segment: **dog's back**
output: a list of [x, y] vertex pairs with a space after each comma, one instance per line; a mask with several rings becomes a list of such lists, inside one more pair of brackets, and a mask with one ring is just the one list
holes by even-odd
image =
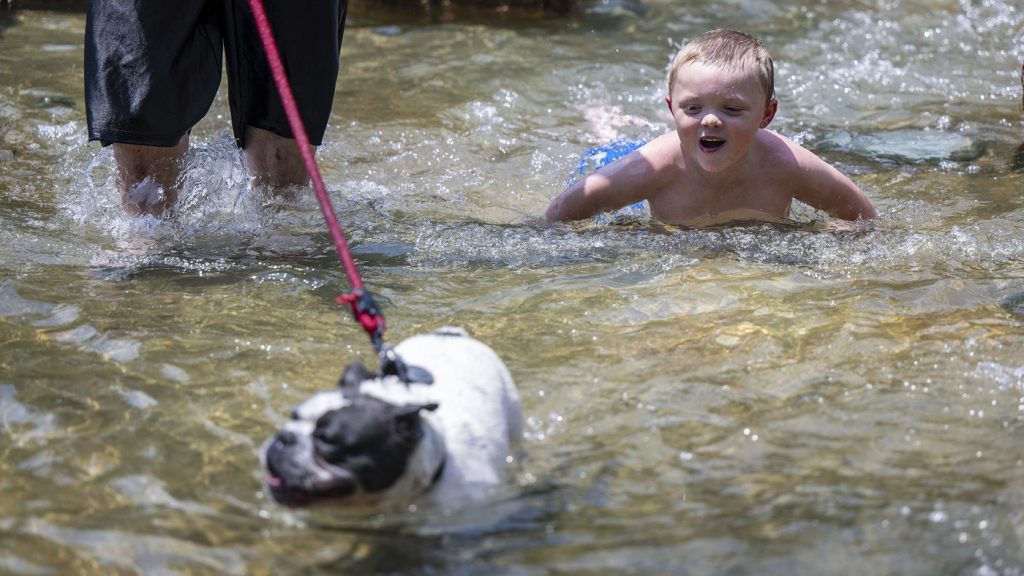
[[[434, 489], [436, 498], [447, 499], [446, 492], [452, 489], [462, 491], [471, 485], [490, 486], [498, 483], [510, 449], [521, 437], [523, 429], [520, 400], [510, 372], [494, 351], [459, 328], [443, 328], [433, 333], [414, 336], [401, 342], [394, 350], [406, 364], [427, 369], [433, 377], [433, 384], [413, 384], [405, 392], [407, 402], [438, 403], [438, 411], [424, 413], [423, 418], [443, 435], [448, 457], [442, 479]], [[372, 381], [363, 387], [366, 394], [386, 396], [388, 392], [375, 390]]]

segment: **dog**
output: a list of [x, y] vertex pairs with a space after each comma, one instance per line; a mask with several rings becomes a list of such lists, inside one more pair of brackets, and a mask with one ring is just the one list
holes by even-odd
[[504, 467], [523, 430], [521, 401], [509, 370], [493, 350], [460, 328], [446, 327], [432, 333], [414, 336], [399, 343], [393, 350], [402, 363], [402, 374], [375, 374], [359, 363], [348, 364], [336, 389], [315, 394], [297, 406], [288, 422], [262, 445], [260, 458], [267, 473], [266, 487], [274, 500], [290, 508], [332, 504], [348, 508], [403, 506], [425, 497], [445, 505], [485, 499], [502, 481]]

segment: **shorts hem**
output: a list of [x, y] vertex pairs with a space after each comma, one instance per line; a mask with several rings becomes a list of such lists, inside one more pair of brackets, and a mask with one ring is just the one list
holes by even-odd
[[188, 133], [173, 137], [156, 136], [144, 135], [132, 132], [127, 132], [116, 130], [102, 130], [89, 132], [89, 141], [99, 141], [103, 147], [114, 143], [146, 146], [163, 147], [172, 147], [178, 145], [184, 135]]

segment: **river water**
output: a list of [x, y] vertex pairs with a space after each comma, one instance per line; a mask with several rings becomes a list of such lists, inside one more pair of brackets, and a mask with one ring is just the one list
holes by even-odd
[[[14, 574], [1023, 574], [1024, 558], [1024, 120], [1021, 107], [1024, 11], [1012, 0], [839, 0], [802, 5], [772, 0], [675, 1], [591, 2], [569, 16], [427, 21], [372, 13], [353, 18], [344, 41], [342, 77], [319, 163], [366, 281], [385, 307], [390, 342], [446, 324], [463, 325], [504, 357], [522, 393], [528, 431], [506, 486], [492, 504], [457, 515], [426, 506], [360, 519], [282, 509], [266, 497], [256, 450], [299, 400], [332, 384], [349, 360], [374, 361], [366, 337], [333, 298], [347, 287], [312, 193], [288, 203], [252, 192], [230, 138], [225, 94], [194, 132], [179, 215], [169, 221], [124, 216], [113, 186], [110, 151], [85, 142], [81, 14], [27, 11], [1, 16], [0, 40], [0, 572]], [[776, 57], [780, 111], [772, 127], [817, 152], [859, 182], [882, 214], [871, 229], [837, 233], [820, 214], [797, 206], [792, 226], [759, 224], [687, 231], [637, 219], [620, 224], [545, 225], [539, 217], [589, 148], [621, 138], [647, 139], [668, 129], [662, 100], [665, 66], [679, 44], [710, 27], [738, 27], [759, 35]]]

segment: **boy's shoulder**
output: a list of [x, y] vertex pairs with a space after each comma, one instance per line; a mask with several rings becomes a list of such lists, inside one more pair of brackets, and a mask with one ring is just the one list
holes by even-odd
[[776, 172], [801, 171], [817, 165], [822, 162], [817, 155], [793, 140], [774, 131], [767, 129], [761, 129], [757, 136], [757, 142], [760, 149], [761, 164]]
[[679, 137], [677, 132], [673, 130], [665, 133], [652, 139], [638, 149], [646, 157], [672, 157], [679, 154]]
[[655, 173], [679, 171], [681, 168], [680, 159], [682, 155], [678, 133], [674, 131], [670, 131], [649, 141], [637, 151]]

